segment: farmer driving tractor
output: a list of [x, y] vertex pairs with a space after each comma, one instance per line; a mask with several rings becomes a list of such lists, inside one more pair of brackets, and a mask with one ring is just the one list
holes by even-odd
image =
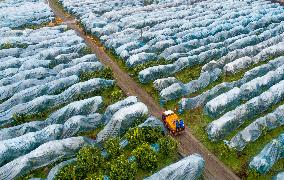
[[163, 112], [162, 117], [162, 119], [165, 125], [169, 130], [171, 134], [175, 135], [180, 134], [183, 130], [184, 132], [185, 126], [184, 121], [177, 116], [177, 114], [170, 110]]

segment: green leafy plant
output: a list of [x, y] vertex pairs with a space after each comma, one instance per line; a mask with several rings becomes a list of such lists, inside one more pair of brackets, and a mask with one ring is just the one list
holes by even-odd
[[0, 49], [8, 49], [13, 47], [14, 46], [10, 43], [3, 43], [5, 44], [1, 44]]
[[18, 44], [17, 47], [24, 49], [26, 49], [28, 46], [28, 44], [24, 43], [22, 44]]
[[119, 156], [122, 152], [121, 147], [120, 149], [119, 138], [109, 138], [104, 144], [104, 148], [105, 148], [109, 156], [109, 158], [113, 158]]
[[132, 152], [132, 156], [133, 154], [136, 158], [137, 164], [138, 162], [138, 167], [142, 169], [142, 170], [151, 171], [151, 172], [157, 168], [158, 164], [158, 160], [157, 153], [153, 151], [153, 150], [148, 143], [143, 143], [134, 150]]
[[118, 89], [114, 89], [110, 94], [111, 99], [117, 100], [121, 99], [121, 98], [123, 94], [122, 90]]
[[[154, 171], [163, 164], [167, 164], [174, 161], [170, 158], [175, 157], [177, 146], [177, 142], [169, 136], [164, 137], [161, 128], [144, 127], [140, 128], [133, 128], [127, 131], [126, 135], [132, 145], [121, 150], [120, 143], [120, 138], [110, 138], [101, 145], [108, 152], [108, 156], [104, 157], [101, 152], [101, 148], [90, 146], [84, 146], [77, 154], [77, 160], [73, 165], [69, 165], [62, 169], [58, 175], [58, 179], [84, 179], [91, 180], [96, 179], [100, 180], [107, 176], [111, 179], [117, 179], [121, 180], [128, 179], [134, 179], [141, 176], [141, 173], [145, 175]], [[154, 151], [150, 145], [150, 144], [158, 142], [161, 150], [158, 152]], [[167, 156], [160, 156], [160, 152]]]
[[76, 179], [76, 168], [73, 164], [69, 164], [67, 165], [60, 170], [57, 174], [55, 178], [57, 180], [69, 180]]
[[17, 125], [25, 123], [31, 121], [35, 119], [46, 119], [50, 113], [50, 111], [44, 111], [46, 112], [42, 112], [34, 114], [13, 114], [13, 116], [14, 122], [13, 120], [12, 125]]
[[43, 120], [47, 118], [51, 113], [65, 106], [65, 104], [63, 104], [55, 107], [53, 107], [49, 109], [44, 109], [40, 112], [32, 114], [16, 114], [18, 113], [13, 114], [13, 119], [14, 121], [10, 124], [16, 126], [17, 125], [28, 122], [35, 120]]
[[163, 136], [162, 131], [162, 130], [158, 128], [144, 127], [140, 128], [136, 127], [129, 130], [128, 131], [125, 136], [126, 136], [127, 140], [128, 140], [131, 147], [135, 147], [145, 142], [152, 143], [157, 142], [157, 140]]
[[[109, 105], [121, 100], [126, 97], [125, 96], [125, 95], [121, 89], [116, 85], [114, 85], [103, 91], [102, 91], [100, 95], [102, 95], [104, 98], [104, 103], [105, 105]], [[116, 93], [111, 93], [111, 92], [115, 92]]]
[[256, 171], [257, 170], [249, 169], [248, 172], [254, 177], [259, 177], [257, 178], [261, 177], [261, 174]]
[[109, 175], [110, 179], [116, 179], [123, 180], [134, 179], [138, 171], [137, 163], [134, 161], [129, 161], [125, 155], [120, 155], [119, 157], [111, 161], [109, 167]]
[[97, 172], [89, 174], [88, 174], [86, 178], [84, 179], [87, 180], [104, 180], [104, 174], [101, 172]]
[[92, 72], [81, 73], [79, 76], [80, 77], [80, 81], [85, 81], [89, 80], [93, 78], [100, 78], [109, 79], [113, 79], [113, 74], [112, 70], [108, 67], [106, 68], [103, 69], [103, 70]]
[[98, 73], [100, 73], [100, 77], [107, 79], [113, 79], [114, 77], [113, 76], [113, 72], [111, 68], [107, 67], [105, 68], [101, 71]]
[[87, 47], [82, 47], [84, 48], [80, 49], [79, 54], [85, 55], [89, 54], [93, 53], [92, 52], [91, 48], [86, 46]]
[[99, 148], [90, 146], [86, 146], [81, 149], [80, 150], [77, 155], [76, 171], [76, 175], [79, 179], [83, 179], [84, 178], [90, 173], [96, 172], [103, 168], [104, 164], [105, 164], [105, 160], [101, 154], [101, 152]]
[[168, 135], [164, 137], [159, 139], [158, 142], [159, 146], [160, 144], [160, 149], [159, 153], [163, 156], [165, 156], [165, 157], [174, 155], [177, 151], [178, 145], [177, 141], [173, 138], [170, 136]]

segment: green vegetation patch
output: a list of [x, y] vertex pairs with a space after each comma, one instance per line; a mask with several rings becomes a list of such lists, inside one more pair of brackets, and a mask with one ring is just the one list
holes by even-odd
[[120, 88], [116, 85], [115, 85], [113, 86], [95, 91], [89, 93], [83, 94], [81, 94], [73, 98], [72, 101], [68, 102], [56, 107], [49, 109], [44, 110], [41, 112], [33, 114], [14, 114], [13, 117], [14, 121], [11, 125], [13, 126], [32, 121], [37, 120], [43, 120], [47, 118], [52, 113], [57, 110], [74, 101], [77, 101], [89, 98], [96, 96], [102, 96], [103, 98], [103, 107], [102, 107], [97, 111], [102, 114], [107, 106], [125, 98], [125, 95]]
[[86, 46], [87, 47], [82, 47], [84, 48], [80, 49], [78, 53], [84, 56], [84, 55], [91, 54], [92, 54], [92, 49], [90, 47]]
[[[267, 144], [273, 139], [278, 137], [282, 133], [284, 132], [284, 126], [280, 127], [268, 132], [268, 131], [264, 132], [262, 136], [254, 142], [249, 143], [243, 151], [239, 152], [226, 146], [223, 141], [215, 142], [211, 142], [208, 138], [206, 130], [207, 125], [214, 120], [203, 114], [203, 108], [199, 108], [192, 110], [188, 111], [184, 114], [180, 116], [184, 119], [189, 127], [189, 129], [193, 134], [208, 150], [214, 154], [223, 162], [229, 167], [233, 170], [233, 172], [243, 179], [270, 179], [284, 168], [284, 158], [277, 162], [267, 174], [260, 174], [256, 172], [249, 169], [248, 165], [252, 158], [260, 152], [264, 147]], [[252, 120], [247, 120], [241, 127], [233, 131], [226, 139], [229, 140], [240, 131], [248, 125], [254, 121]], [[258, 118], [266, 114], [272, 112], [276, 108], [284, 103], [284, 100], [268, 110], [261, 114], [253, 118], [254, 119]]]
[[[123, 138], [110, 138], [102, 144], [102, 147], [98, 146], [87, 146], [82, 148], [77, 154], [77, 160], [74, 164], [70, 164], [61, 169], [55, 178], [60, 180], [67, 179], [103, 179], [106, 175], [111, 179], [127, 180], [130, 179], [141, 179], [151, 174], [161, 168], [178, 159], [177, 152], [177, 142], [170, 136], [165, 136], [160, 128], [152, 128], [148, 127], [138, 128], [137, 127], [128, 130]], [[130, 142], [124, 149], [120, 145], [120, 140], [125, 138]], [[155, 151], [150, 145], [156, 143], [160, 145], [159, 151]], [[104, 156], [102, 152], [107, 152]]]
[[0, 50], [3, 49], [18, 48], [26, 49], [28, 46], [29, 45], [25, 43], [21, 44], [17, 44], [5, 43], [0, 45]]
[[178, 80], [182, 82], [183, 83], [188, 83], [190, 81], [197, 79], [200, 75], [201, 70], [202, 66], [198, 65], [196, 65], [192, 67], [188, 67], [184, 69], [183, 70], [178, 72], [173, 75]]
[[33, 114], [14, 114], [13, 117], [14, 121], [12, 122], [11, 126], [14, 126], [29, 122], [39, 120], [44, 120], [53, 112], [65, 106], [66, 104], [62, 105], [49, 109], [45, 110], [44, 110], [41, 112]]
[[89, 80], [95, 78], [100, 78], [107, 79], [111, 80], [114, 79], [113, 73], [111, 69], [112, 68], [107, 67], [100, 71], [92, 72], [81, 73], [79, 76], [81, 82]]
[[142, 128], [133, 128], [129, 130], [128, 131], [125, 135], [126, 138], [129, 142], [130, 147], [135, 148], [133, 147], [137, 147], [137, 146], [147, 142], [148, 143], [154, 143], [158, 141], [159, 139], [163, 137], [163, 136], [160, 129], [156, 128], [146, 127]]
[[49, 22], [43, 22], [40, 24], [26, 24], [22, 26], [16, 28], [12, 28], [16, 30], [32, 29], [33, 29], [33, 30], [42, 28], [48, 26]]

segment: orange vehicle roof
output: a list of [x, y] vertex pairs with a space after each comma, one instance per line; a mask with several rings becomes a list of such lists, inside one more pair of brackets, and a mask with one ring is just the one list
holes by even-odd
[[166, 122], [168, 125], [168, 126], [170, 129], [175, 131], [176, 129], [176, 125], [175, 121], [179, 119], [180, 118], [176, 115], [178, 114], [172, 114], [166, 117]]

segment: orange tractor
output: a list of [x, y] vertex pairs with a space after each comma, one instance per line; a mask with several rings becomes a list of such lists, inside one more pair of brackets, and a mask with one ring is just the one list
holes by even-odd
[[62, 24], [63, 22], [63, 20], [61, 18], [57, 17], [56, 16], [55, 20], [52, 21], [47, 25], [51, 27]]
[[172, 135], [176, 135], [182, 133], [180, 132], [184, 131], [185, 127], [184, 122], [182, 119], [179, 119], [178, 115], [171, 110], [168, 110], [162, 113], [162, 119], [165, 125], [169, 130]]

